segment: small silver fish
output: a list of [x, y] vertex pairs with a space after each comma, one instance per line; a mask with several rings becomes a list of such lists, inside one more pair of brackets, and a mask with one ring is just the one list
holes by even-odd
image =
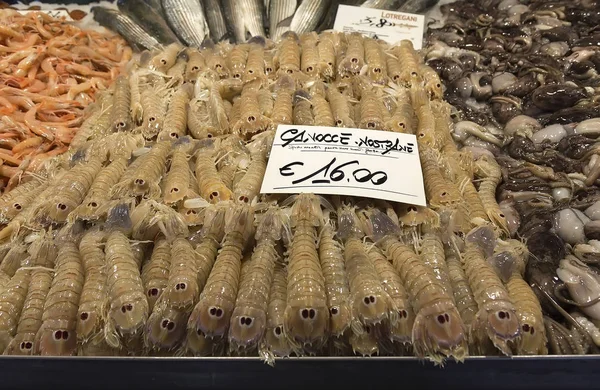
[[325, 15], [330, 5], [330, 0], [303, 0], [293, 16], [286, 19], [279, 23], [278, 27], [282, 27], [289, 26], [289, 29], [299, 34], [314, 31], [319, 24], [319, 23]]
[[264, 5], [263, 0], [224, 0], [223, 4], [227, 19], [234, 31], [235, 38], [237, 43], [246, 42], [248, 37], [259, 36], [265, 36], [264, 23], [263, 25]]
[[210, 33], [211, 38], [215, 41], [220, 41], [225, 39], [228, 32], [223, 13], [221, 6], [221, 1], [217, 0], [204, 0], [203, 4], [207, 22], [209, 27]]
[[146, 0], [119, 0], [117, 3], [118, 8], [121, 13], [129, 17], [163, 45], [167, 45], [175, 42], [180, 43], [177, 36], [168, 25], [163, 16], [162, 9], [160, 5], [160, 0], [153, 0], [152, 3], [147, 3]]
[[397, 0], [366, 0], [359, 6], [362, 7], [379, 9], [392, 10], [398, 9], [399, 5], [399, 1]]
[[269, 31], [271, 39], [275, 40], [279, 38], [285, 32], [289, 30], [289, 26], [278, 26], [282, 21], [287, 19], [293, 16], [295, 11], [297, 7], [297, 0], [279, 0], [270, 2], [269, 17]]
[[423, 13], [427, 10], [435, 6], [440, 0], [408, 0], [397, 9], [401, 12], [414, 13]]
[[168, 22], [171, 27], [176, 33], [188, 46], [197, 47], [201, 47], [203, 41], [209, 34], [209, 28], [201, 5], [198, 0], [162, 0], [163, 11]]
[[142, 49], [159, 49], [163, 47], [159, 42], [139, 25], [127, 16], [116, 10], [98, 6], [90, 8], [93, 14], [94, 20], [104, 27], [105, 27], [114, 31], [121, 35], [132, 47]]

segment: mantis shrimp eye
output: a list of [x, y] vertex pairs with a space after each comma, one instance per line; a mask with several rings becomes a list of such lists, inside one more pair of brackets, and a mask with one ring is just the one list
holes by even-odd
[[280, 336], [282, 332], [280, 326], [278, 326], [274, 328], [274, 333], [276, 336]]
[[507, 312], [501, 311], [499, 312], [498, 313], [498, 317], [501, 319], [510, 319], [510, 314]]
[[241, 74], [239, 73], [235, 73], [233, 76], [233, 78], [239, 79], [240, 77], [241, 79]]
[[288, 74], [293, 74], [293, 70], [289, 69], [286, 71]]
[[253, 116], [249, 116], [247, 119], [248, 122], [252, 122], [256, 121], [256, 118]]
[[177, 193], [179, 192], [179, 188], [175, 187], [171, 189], [170, 192], [173, 193]]
[[60, 340], [62, 337], [62, 331], [59, 330], [54, 332], [54, 336], [55, 340]]
[[162, 328], [166, 329], [169, 331], [173, 330], [175, 327], [175, 323], [167, 319], [164, 319], [161, 323]]
[[63, 340], [67, 340], [69, 337], [69, 332], [65, 330], [65, 331], [62, 332], [62, 338]]
[[98, 207], [98, 204], [95, 202], [91, 202], [87, 205], [90, 207], [94, 208]]
[[137, 185], [143, 186], [145, 184], [145, 180], [141, 179], [137, 179], [133, 182]]
[[80, 319], [83, 321], [87, 320], [89, 318], [89, 314], [86, 312], [82, 312], [80, 315]]
[[437, 88], [440, 88], [441, 86], [440, 82], [439, 84], [438, 82], [436, 85]]
[[373, 122], [369, 122], [367, 125], [368, 128], [375, 128], [376, 126], [377, 125]]
[[377, 67], [378, 68], [374, 68], [373, 71], [375, 73], [381, 73], [381, 69]]
[[251, 325], [253, 321], [252, 318], [248, 317], [241, 317], [240, 319], [240, 323], [241, 325], [245, 325], [249, 326]]
[[413, 71], [412, 73], [411, 71], [411, 76], [417, 76], [418, 74], [417, 73]]
[[339, 311], [337, 307], [333, 307], [330, 309], [330, 313], [333, 315], [337, 315]]
[[412, 206], [409, 206], [407, 209], [408, 212], [415, 212], [417, 211], [416, 207]]
[[179, 137], [179, 134], [175, 133], [177, 132], [172, 132], [171, 134], [170, 132], [170, 137], [176, 139], [180, 138]]
[[398, 312], [400, 318], [407, 318], [408, 316], [408, 314], [406, 310], [400, 310], [399, 313]]
[[354, 63], [358, 63], [358, 58], [355, 57], [351, 59], [351, 62]]
[[67, 207], [65, 204], [61, 203], [59, 203], [58, 205], [57, 203], [57, 208], [64, 211], [65, 209], [66, 211]]
[[16, 203], [12, 206], [17, 210], [21, 210], [22, 208], [22, 206], [18, 203]]
[[178, 283], [175, 287], [176, 290], [181, 290], [181, 291], [185, 290], [187, 286], [186, 283]]
[[310, 309], [309, 312], [309, 317], [310, 319], [314, 319], [316, 316], [316, 311], [314, 309]]
[[148, 292], [148, 296], [157, 296], [158, 294], [158, 289], [156, 288], [151, 288]]
[[191, 69], [191, 71], [196, 72], [200, 69], [199, 68], [198, 66], [193, 66]]
[[337, 122], [335, 122], [337, 126], [339, 126], [343, 125], [343, 121], [339, 119], [337, 120], [335, 121]]
[[376, 298], [373, 296], [367, 296], [369, 297], [365, 297], [364, 300], [365, 305], [370, 305], [368, 304], [374, 303], [376, 302]]
[[312, 66], [308, 66], [306, 69], [306, 72], [311, 72], [313, 71], [313, 67]]
[[209, 310], [209, 314], [212, 316], [219, 318], [221, 318], [223, 315], [224, 314], [222, 309], [221, 308], [211, 307]]
[[309, 313], [308, 309], [303, 309], [301, 312], [301, 317], [305, 319], [309, 317]]
[[269, 73], [273, 71], [274, 70], [270, 67], [268, 67], [264, 70]]
[[249, 69], [251, 70], [248, 70], [248, 72], [249, 74], [253, 74], [254, 73], [253, 70]]
[[166, 65], [167, 63], [166, 59], [162, 58], [164, 59], [161, 59], [160, 61], [162, 65]]

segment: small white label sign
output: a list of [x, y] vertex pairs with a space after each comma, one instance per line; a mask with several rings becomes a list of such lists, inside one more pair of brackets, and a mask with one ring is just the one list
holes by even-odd
[[45, 13], [52, 17], [59, 19], [64, 17], [67, 21], [71, 21], [73, 20], [70, 15], [68, 11], [64, 10], [19, 10], [18, 12], [22, 14], [25, 14], [33, 12], [40, 12]]
[[426, 206], [423, 178], [415, 135], [382, 131], [331, 127], [279, 125], [276, 133], [260, 193], [295, 193], [310, 192], [321, 194], [359, 196]]
[[418, 50], [422, 48], [425, 19], [424, 15], [404, 13], [371, 8], [343, 5], [339, 5], [334, 25], [334, 30], [347, 33], [356, 32], [394, 44], [402, 40], [411, 40], [413, 44], [414, 48]]

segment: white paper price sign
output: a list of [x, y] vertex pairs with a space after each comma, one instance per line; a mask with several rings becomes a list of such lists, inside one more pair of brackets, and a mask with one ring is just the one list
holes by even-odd
[[411, 40], [415, 49], [420, 50], [422, 46], [425, 19], [424, 15], [413, 14], [389, 11], [371, 8], [343, 5], [339, 5], [334, 24], [334, 30], [347, 33], [358, 32], [371, 37], [383, 40], [391, 44], [397, 43], [402, 40]]
[[280, 125], [277, 130], [260, 193], [294, 193], [311, 192], [319, 194], [345, 195], [374, 198], [425, 206], [426, 202], [422, 173], [416, 139], [414, 135], [372, 130], [309, 126]]

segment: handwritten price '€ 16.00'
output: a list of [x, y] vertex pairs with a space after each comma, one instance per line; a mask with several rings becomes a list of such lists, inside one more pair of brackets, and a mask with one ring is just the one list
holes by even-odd
[[300, 161], [295, 161], [287, 164], [279, 168], [280, 175], [284, 177], [305, 175], [291, 182], [294, 185], [309, 181], [313, 184], [329, 184], [342, 181], [350, 182], [352, 180], [359, 183], [365, 183], [369, 182], [373, 185], [378, 186], [384, 184], [388, 179], [388, 175], [382, 171], [371, 172], [369, 169], [360, 167], [360, 161], [356, 160], [346, 161], [339, 163], [336, 156], [330, 162], [317, 170], [311, 173], [306, 174], [301, 172], [304, 163]]

